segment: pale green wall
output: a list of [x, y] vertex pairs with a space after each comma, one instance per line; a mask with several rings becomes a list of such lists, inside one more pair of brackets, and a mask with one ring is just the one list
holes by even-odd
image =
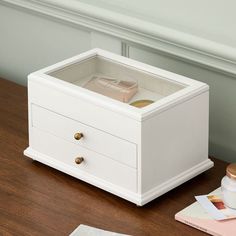
[[0, 5], [0, 30], [1, 34], [0, 39], [0, 77], [6, 78], [25, 85], [27, 76], [29, 73], [44, 67], [77, 54], [83, 51], [90, 49], [89, 32], [84, 30], [78, 30], [77, 28], [69, 27], [63, 24], [44, 18], [36, 16], [17, 10], [16, 10]]
[[[31, 72], [94, 47], [100, 47], [121, 54], [122, 51], [127, 56], [196, 79], [206, 82], [210, 85], [210, 154], [228, 161], [236, 161], [236, 147], [235, 143], [236, 137], [236, 78], [203, 67], [196, 64], [192, 64], [182, 60], [160, 52], [124, 41], [123, 45], [121, 40], [117, 38], [76, 26], [66, 24], [51, 18], [46, 18], [39, 15], [31, 14], [0, 5], [0, 30], [1, 34], [0, 41], [0, 77], [6, 78], [21, 84], [26, 84], [27, 75]], [[204, 28], [197, 30], [197, 24], [198, 18], [191, 18], [190, 21], [196, 34], [201, 31], [201, 33], [214, 38], [214, 33], [219, 41], [225, 40], [224, 43], [228, 43], [234, 46], [235, 40], [230, 41], [235, 35], [235, 31], [230, 39], [228, 29], [224, 29], [225, 38], [223, 34], [219, 37], [219, 33], [216, 29], [215, 33], [209, 32]], [[169, 23], [173, 21], [176, 25], [176, 29], [184, 29], [185, 17], [178, 20], [179, 15], [176, 12], [176, 15], [168, 16]], [[133, 12], [141, 17], [140, 9], [134, 7]], [[154, 11], [160, 13], [159, 17], [164, 18], [163, 12], [159, 8]], [[165, 10], [169, 1], [162, 1], [162, 6]], [[115, 2], [118, 3], [123, 1], [114, 1], [112, 6], [108, 4], [107, 7], [114, 8]], [[126, 1], [126, 5], [130, 6], [133, 1]], [[218, 30], [220, 30], [223, 26], [221, 21]], [[97, 1], [97, 5], [107, 1]], [[169, 13], [173, 12], [175, 8], [171, 8]], [[146, 6], [146, 12], [151, 6]], [[208, 24], [213, 27], [213, 21]], [[229, 20], [226, 16], [225, 23]], [[179, 7], [177, 3], [174, 6]], [[217, 8], [216, 13], [220, 10]], [[127, 11], [131, 10], [127, 7]]]
[[234, 0], [180, 0], [176, 1], [172, 0], [113, 0], [77, 0], [79, 1], [106, 9], [126, 15], [130, 15], [136, 18], [159, 25], [163, 26], [182, 32], [194, 35], [217, 42], [235, 47], [236, 47], [236, 31], [234, 31], [236, 19], [235, 11], [236, 7], [236, 1]]

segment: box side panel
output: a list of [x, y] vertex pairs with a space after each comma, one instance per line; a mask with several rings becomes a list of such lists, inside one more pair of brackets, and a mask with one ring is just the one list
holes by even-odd
[[169, 109], [143, 122], [142, 127], [141, 167], [142, 171], [141, 176], [141, 187], [142, 193], [149, 191], [161, 184], [204, 161], [208, 159], [208, 130], [209, 108], [209, 92], [207, 91]]

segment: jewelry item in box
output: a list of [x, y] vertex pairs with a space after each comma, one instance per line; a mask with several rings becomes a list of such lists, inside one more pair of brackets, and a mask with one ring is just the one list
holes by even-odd
[[138, 90], [138, 86], [137, 81], [133, 80], [120, 80], [111, 78], [94, 76], [83, 86], [86, 88], [90, 90], [101, 94], [126, 103], [129, 102], [132, 97], [136, 94]]

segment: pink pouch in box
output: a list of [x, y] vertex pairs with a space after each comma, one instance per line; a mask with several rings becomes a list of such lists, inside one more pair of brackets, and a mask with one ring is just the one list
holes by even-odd
[[84, 88], [86, 88], [90, 90], [101, 94], [112, 98], [123, 102], [129, 102], [130, 99], [137, 93], [138, 89], [138, 85], [136, 81], [132, 80], [118, 80], [110, 78], [93, 76], [94, 77], [87, 82], [84, 86]]

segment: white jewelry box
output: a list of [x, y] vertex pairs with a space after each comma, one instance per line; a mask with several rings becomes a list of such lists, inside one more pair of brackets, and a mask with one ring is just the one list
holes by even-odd
[[[26, 156], [50, 166], [121, 197], [138, 205], [143, 205], [213, 166], [213, 162], [208, 159], [208, 138], [209, 88], [206, 84], [157, 68], [99, 49], [94, 49], [81, 54], [28, 75], [29, 136], [29, 147], [23, 152]], [[119, 79], [134, 78], [138, 81], [139, 89], [138, 93], [131, 100], [150, 99], [156, 102], [142, 108], [137, 108], [81, 87], [94, 75], [101, 75]]]

